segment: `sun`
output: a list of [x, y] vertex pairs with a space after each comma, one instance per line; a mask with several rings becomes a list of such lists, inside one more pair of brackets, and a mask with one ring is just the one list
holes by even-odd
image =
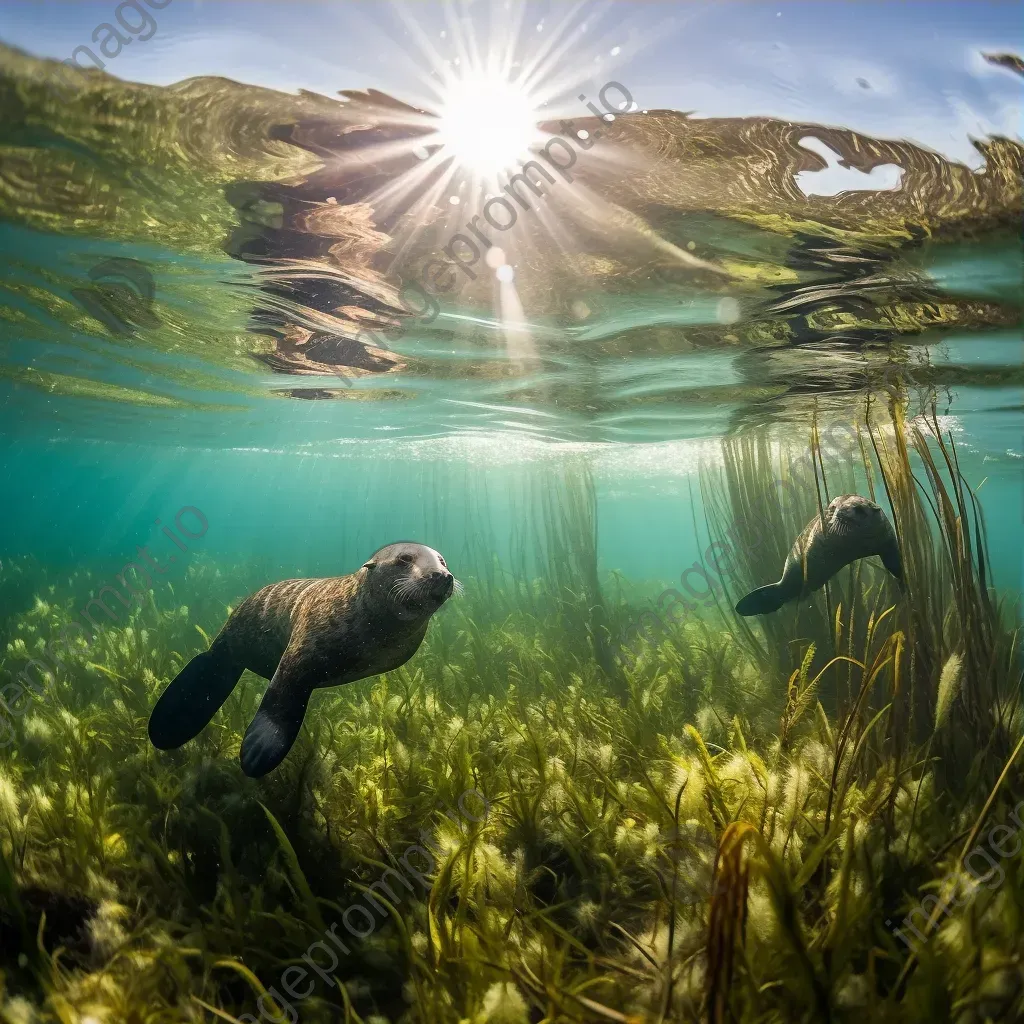
[[492, 178], [516, 167], [529, 158], [531, 149], [542, 137], [537, 128], [538, 110], [527, 90], [517, 83], [495, 73], [475, 72], [450, 80], [444, 91], [440, 113], [439, 134], [444, 153], [451, 155], [462, 169], [481, 177]]

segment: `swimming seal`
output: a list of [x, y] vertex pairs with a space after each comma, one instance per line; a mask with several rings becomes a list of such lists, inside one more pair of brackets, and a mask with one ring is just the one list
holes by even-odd
[[826, 510], [807, 525], [795, 542], [786, 560], [782, 577], [778, 582], [754, 590], [739, 601], [735, 610], [742, 616], [770, 614], [791, 601], [804, 597], [819, 589], [843, 567], [860, 558], [879, 554], [885, 567], [902, 585], [903, 571], [896, 535], [884, 512], [878, 505], [859, 495], [850, 494], [837, 497], [831, 501]]
[[199, 734], [230, 695], [245, 669], [272, 680], [245, 735], [239, 753], [244, 774], [260, 778], [282, 762], [298, 735], [312, 690], [342, 684], [396, 669], [416, 654], [431, 618], [458, 586], [440, 553], [413, 542], [398, 542], [379, 549], [356, 573], [336, 578], [287, 580], [265, 587], [248, 597], [235, 609], [209, 648], [186, 665], [159, 698], [149, 720], [149, 737], [156, 748], [175, 749]]

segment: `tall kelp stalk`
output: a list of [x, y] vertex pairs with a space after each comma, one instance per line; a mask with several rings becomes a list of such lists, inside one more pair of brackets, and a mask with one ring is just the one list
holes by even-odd
[[427, 486], [429, 497], [424, 510], [426, 543], [435, 544], [442, 550], [454, 573], [465, 584], [469, 581], [485, 607], [501, 603], [501, 597], [507, 590], [501, 565], [499, 540], [493, 525], [494, 507], [486, 479], [481, 473], [473, 474], [464, 468], [460, 474], [454, 466], [432, 466], [425, 471], [430, 474]]
[[[875, 926], [854, 880], [865, 867], [877, 888], [875, 911], [890, 929], [884, 940], [874, 931], [879, 953], [900, 963], [893, 936], [908, 944], [941, 931], [948, 946], [958, 927], [980, 932], [1006, 927], [982, 896], [941, 929], [970, 856], [991, 856], [973, 845], [983, 821], [994, 816], [1005, 833], [1014, 814], [1001, 787], [1021, 774], [1015, 767], [1020, 700], [1019, 634], [1010, 610], [992, 591], [982, 508], [960, 469], [955, 443], [941, 429], [935, 409], [907, 424], [899, 395], [891, 395], [887, 410], [868, 403], [858, 437], [861, 478], [871, 496], [892, 512], [904, 565], [904, 591], [870, 582], [860, 566], [843, 571], [825, 591], [736, 631], [753, 658], [788, 694], [777, 746], [764, 763], [765, 772], [821, 773], [820, 807], [810, 813], [818, 836], [796, 875], [784, 871], [789, 838], [780, 851], [772, 844], [780, 823], [777, 809], [766, 808], [758, 824], [769, 845], [759, 849], [759, 872], [776, 917], [775, 933], [792, 951], [791, 969], [809, 981], [802, 1002], [822, 1014], [822, 996], [854, 954], [859, 929]], [[773, 476], [768, 439], [728, 441], [724, 487], [711, 472], [704, 475], [712, 532], [720, 543], [739, 538], [736, 593], [774, 579], [796, 528], [837, 492], [813, 423], [810, 432], [813, 474], [807, 474], [804, 494], [794, 493], [785, 470]], [[934, 946], [915, 949], [898, 974], [883, 959], [870, 977], [881, 1019], [903, 1019], [909, 997], [925, 1019], [937, 1009], [921, 992], [936, 984], [937, 952]], [[713, 927], [708, 1011], [715, 1021], [755, 1004], [724, 998], [720, 978], [733, 972], [733, 956]], [[823, 932], [801, 921], [797, 904], [809, 901], [824, 911]], [[825, 749], [814, 752], [807, 743], [807, 716], [817, 704], [818, 720], [813, 729]], [[966, 834], [970, 840], [945, 872], [927, 861], [959, 848]], [[858, 840], [858, 829], [867, 838], [866, 813], [880, 831], [870, 842]], [[1005, 895], [1019, 906], [1019, 880]], [[898, 907], [905, 898], [911, 912], [901, 923]], [[760, 524], [754, 532], [749, 522], [760, 513]]]
[[[952, 434], [942, 432], [935, 408], [908, 425], [898, 404], [891, 405], [893, 430], [867, 426], [881, 480], [895, 514], [908, 595], [897, 607], [898, 622], [908, 638], [906, 677], [911, 693], [901, 705], [905, 714], [893, 716], [892, 729], [907, 730], [916, 742], [936, 732], [934, 749], [947, 782], [960, 787], [994, 779], [1011, 748], [1010, 722], [1020, 705], [1020, 671], [1014, 608], [992, 590], [984, 516], [975, 491], [962, 474]], [[921, 470], [914, 472], [912, 452]], [[989, 766], [983, 772], [979, 758]]]
[[[873, 623], [898, 593], [880, 566], [859, 561], [833, 578], [814, 600], [791, 602], [770, 615], [747, 618], [732, 614], [732, 608], [745, 593], [778, 580], [795, 539], [835, 496], [856, 490], [856, 475], [851, 460], [830, 455], [821, 442], [815, 422], [802, 443], [782, 444], [764, 431], [745, 433], [723, 441], [723, 467], [702, 469], [701, 484], [709, 531], [719, 550], [729, 552], [729, 572], [723, 573], [725, 602], [720, 607], [728, 627], [741, 640], [767, 676], [783, 687], [795, 667], [807, 662], [806, 668], [817, 670], [832, 658], [863, 652]], [[832, 712], [841, 702], [850, 703], [856, 691], [852, 666], [839, 668], [818, 683], [818, 694]], [[840, 631], [837, 616], [841, 609], [846, 628]]]
[[532, 548], [538, 559], [546, 586], [546, 602], [557, 618], [559, 632], [567, 638], [586, 638], [593, 657], [610, 682], [622, 692], [622, 678], [615, 661], [609, 617], [598, 568], [598, 509], [595, 483], [589, 463], [581, 460], [567, 464], [562, 472], [552, 476], [533, 498], [537, 516], [532, 521]]

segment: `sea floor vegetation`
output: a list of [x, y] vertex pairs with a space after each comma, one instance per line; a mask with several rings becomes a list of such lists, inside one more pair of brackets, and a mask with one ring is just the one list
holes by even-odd
[[[242, 776], [237, 749], [263, 689], [248, 675], [199, 739], [166, 755], [148, 745], [145, 722], [160, 691], [259, 579], [199, 562], [167, 599], [152, 597], [86, 644], [71, 639], [48, 687], [11, 718], [15, 738], [0, 754], [0, 1020], [7, 1024], [124, 1024], [266, 1020], [506, 1024], [547, 1021], [972, 1022], [1024, 1020], [1024, 884], [1019, 641], [1015, 606], [993, 592], [981, 509], [936, 418], [906, 422], [896, 405], [869, 408], [859, 422], [861, 464], [830, 465], [811, 426], [812, 474], [797, 487], [787, 487], [786, 452], [755, 431], [727, 441], [724, 468], [702, 471], [703, 504], [713, 535], [736, 538], [734, 588], [775, 577], [794, 534], [827, 498], [852, 486], [892, 507], [907, 572], [903, 594], [867, 561], [844, 571], [823, 592], [766, 620], [740, 621], [722, 604], [633, 636], [638, 606], [619, 579], [597, 574], [597, 508], [585, 469], [569, 475], [558, 494], [539, 497], [520, 544], [521, 569], [507, 575], [478, 554], [479, 571], [432, 626], [421, 652], [398, 672], [314, 695], [301, 737], [282, 767], [258, 782]], [[0, 645], [0, 684], [13, 680], [65, 627], [100, 578], [51, 579], [45, 567], [26, 564], [13, 572]], [[405, 853], [429, 846], [413, 879]], [[486, 816], [464, 800], [470, 790], [487, 798]], [[753, 539], [754, 510], [775, 527]], [[329, 958], [319, 946], [329, 934], [345, 941]]]

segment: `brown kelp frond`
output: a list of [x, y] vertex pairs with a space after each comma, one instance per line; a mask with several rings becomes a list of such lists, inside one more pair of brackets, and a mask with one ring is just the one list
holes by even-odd
[[745, 933], [749, 879], [749, 861], [744, 851], [744, 841], [750, 834], [757, 834], [751, 825], [737, 821], [727, 828], [721, 838], [714, 871], [707, 944], [708, 972], [707, 1002], [709, 1020], [716, 1024], [722, 1024], [729, 1019], [728, 1000], [732, 989], [734, 966], [738, 946], [742, 945]]

